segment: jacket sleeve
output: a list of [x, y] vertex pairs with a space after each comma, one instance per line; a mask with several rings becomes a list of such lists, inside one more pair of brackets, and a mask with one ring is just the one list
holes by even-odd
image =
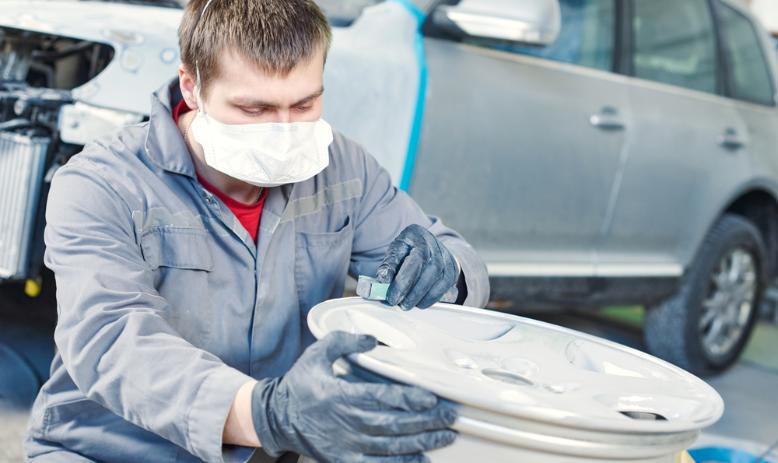
[[489, 298], [489, 282], [486, 267], [474, 249], [458, 233], [444, 225], [440, 219], [426, 215], [414, 200], [406, 193], [393, 186], [390, 175], [378, 163], [372, 156], [357, 148], [360, 152], [354, 158], [362, 161], [362, 169], [363, 195], [354, 218], [354, 239], [350, 272], [354, 276], [363, 275], [374, 276], [390, 244], [404, 228], [412, 224], [417, 224], [425, 227], [439, 239], [451, 252], [460, 264], [465, 280], [468, 293], [463, 305], [478, 307], [485, 307]]
[[128, 205], [99, 171], [96, 165], [75, 158], [59, 171], [54, 179], [48, 200], [45, 263], [55, 273], [59, 316], [55, 334], [55, 342], [67, 371], [80, 391], [87, 397], [136, 425], [164, 437], [205, 461], [220, 462], [230, 453], [222, 444], [223, 427], [236, 392], [250, 377], [226, 365], [216, 356], [195, 347], [181, 338], [162, 316], [170, 307], [155, 289], [151, 271], [143, 260]]

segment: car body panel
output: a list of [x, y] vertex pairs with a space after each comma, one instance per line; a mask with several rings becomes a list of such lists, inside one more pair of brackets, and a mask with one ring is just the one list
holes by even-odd
[[743, 135], [747, 130], [731, 100], [667, 85], [631, 78], [629, 90], [633, 129], [628, 132], [628, 154], [611, 223], [606, 224], [605, 233], [598, 251], [598, 261], [612, 264], [639, 263], [675, 266], [674, 273], [678, 276], [694, 255], [694, 238], [704, 236], [705, 231], [691, 225], [699, 222], [698, 216], [712, 217], [731, 191], [739, 187], [739, 182], [751, 177], [747, 150], [729, 151], [718, 145], [725, 128], [732, 127]]
[[[719, 218], [735, 201], [749, 193], [757, 191], [766, 192], [775, 202], [778, 197], [778, 106], [767, 106], [729, 98], [721, 98], [730, 102], [734, 107], [746, 129], [748, 141], [746, 161], [749, 167], [747, 175], [732, 181], [730, 188], [723, 192], [717, 191], [707, 192], [722, 202], [710, 204], [709, 214], [697, 213], [689, 224], [690, 229], [686, 237], [686, 241], [678, 245], [684, 248], [682, 261], [686, 266], [691, 262], [705, 235]], [[770, 51], [773, 43], [771, 37], [753, 13], [737, 1], [727, 0], [719, 0], [748, 18], [756, 30], [764, 51]], [[778, 56], [774, 53], [763, 53], [772, 77], [774, 89], [778, 89]], [[772, 255], [771, 259], [778, 259], [778, 255]], [[775, 99], [778, 103], [778, 93]]]
[[[419, 156], [410, 192], [424, 208], [442, 216], [468, 238], [490, 264], [490, 272], [507, 274], [592, 275], [596, 273], [594, 253], [619, 167], [624, 136], [622, 131], [603, 131], [590, 125], [590, 118], [607, 105], [627, 112], [627, 94], [621, 77], [608, 73], [511, 53], [429, 39], [426, 43], [430, 80], [430, 89]], [[570, 90], [576, 90], [575, 98], [570, 98]]]

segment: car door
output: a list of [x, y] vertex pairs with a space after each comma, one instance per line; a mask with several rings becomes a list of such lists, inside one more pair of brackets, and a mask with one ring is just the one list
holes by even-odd
[[708, 0], [632, 0], [628, 2], [630, 34], [629, 72], [633, 75], [628, 87], [633, 126], [627, 137], [625, 165], [614, 207], [604, 227], [603, 241], [598, 248], [598, 266], [601, 274], [615, 276], [678, 277], [693, 257], [698, 245], [733, 191], [735, 183], [748, 175], [748, 135], [746, 127], [731, 101], [723, 97], [722, 71], [712, 13]]
[[[775, 57], [767, 54], [772, 52], [772, 46], [767, 35], [759, 28], [751, 17], [722, 1], [715, 0], [716, 14], [722, 37], [724, 55], [727, 65], [726, 77], [728, 94], [732, 98], [738, 113], [745, 122], [748, 133], [749, 151], [756, 177], [775, 178], [778, 174], [778, 157], [775, 152], [778, 145], [778, 110], [776, 106], [776, 91], [771, 63], [775, 63]], [[778, 239], [778, 237], [765, 236], [766, 240]]]
[[594, 274], [593, 253], [603, 222], [617, 172], [629, 118], [624, 78], [613, 73], [616, 36], [616, 4], [614, 0], [561, 0], [562, 23], [560, 36], [551, 47], [537, 48], [472, 38], [460, 43], [437, 33], [428, 21], [425, 31], [429, 84], [420, 146], [410, 192], [426, 211], [440, 216], [472, 242], [487, 262], [491, 276], [586, 276]]
[[[775, 150], [778, 145], [778, 108], [776, 104], [776, 90], [775, 85], [776, 59], [771, 38], [758, 26], [757, 21], [723, 1], [718, 0], [714, 3], [722, 40], [724, 55], [727, 65], [727, 94], [732, 97], [738, 112], [745, 122], [748, 134], [751, 163], [754, 170], [752, 176], [762, 182], [768, 179], [778, 178], [778, 157]], [[766, 232], [763, 237], [769, 249], [775, 249], [778, 237]], [[773, 266], [772, 275], [778, 263], [774, 257], [770, 261]], [[772, 191], [778, 190], [778, 184], [772, 179]], [[768, 216], [762, 219], [768, 221]]]

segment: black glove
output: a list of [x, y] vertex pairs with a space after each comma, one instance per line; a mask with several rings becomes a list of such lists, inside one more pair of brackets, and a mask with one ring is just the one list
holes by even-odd
[[374, 337], [335, 331], [309, 347], [285, 376], [261, 381], [253, 388], [252, 411], [254, 426], [264, 451], [273, 457], [288, 450], [311, 457], [321, 463], [334, 462], [423, 462], [428, 460], [423, 452], [446, 446], [454, 441], [456, 433], [448, 429], [455, 421], [457, 414], [452, 404], [438, 400], [435, 395], [420, 388], [393, 384], [379, 384], [363, 382], [352, 382], [333, 374], [333, 363], [342, 356], [369, 351], [377, 345]]
[[405, 311], [414, 307], [427, 308], [438, 302], [445, 293], [456, 284], [460, 274], [460, 269], [454, 257], [442, 243], [424, 227], [415, 224], [406, 227], [389, 246], [387, 253], [377, 271], [377, 279], [379, 283], [390, 283], [386, 301], [391, 306], [400, 305]]

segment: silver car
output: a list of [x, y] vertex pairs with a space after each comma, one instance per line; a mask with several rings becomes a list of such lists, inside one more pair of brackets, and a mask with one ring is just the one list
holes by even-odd
[[[640, 304], [648, 307], [645, 323], [647, 349], [699, 374], [720, 371], [735, 362], [752, 331], [763, 290], [778, 272], [778, 110], [776, 106], [776, 63], [770, 39], [750, 14], [730, 0], [319, 0], [337, 27], [325, 77], [325, 115], [333, 125], [364, 144], [390, 172], [399, 187], [408, 190], [422, 206], [462, 232], [487, 261], [492, 279], [493, 307], [506, 310], [594, 308], [617, 304]], [[0, 13], [3, 43], [0, 62], [4, 89], [0, 101], [0, 234], [0, 278], [35, 281], [40, 272], [40, 213], [49, 174], [91, 138], [145, 118], [149, 92], [174, 75], [178, 62], [175, 33], [180, 9], [111, 3], [6, 1]]]
[[[426, 49], [432, 95], [428, 102], [421, 145], [410, 191], [424, 208], [440, 215], [475, 244], [489, 264], [494, 299], [506, 299], [513, 308], [602, 306], [616, 304], [646, 305], [645, 338], [648, 350], [699, 374], [724, 369], [736, 360], [751, 332], [764, 285], [775, 277], [778, 252], [778, 111], [776, 107], [776, 63], [768, 36], [747, 11], [725, 0], [561, 0], [561, 30], [552, 45], [532, 48], [497, 37], [513, 17], [515, 31], [529, 23], [544, 31], [543, 15], [527, 20], [530, 6], [549, 2], [505, 2], [474, 0], [446, 7], [426, 23]], [[467, 21], [491, 25], [476, 37], [460, 32], [468, 29]], [[490, 7], [500, 3], [499, 18]]]

